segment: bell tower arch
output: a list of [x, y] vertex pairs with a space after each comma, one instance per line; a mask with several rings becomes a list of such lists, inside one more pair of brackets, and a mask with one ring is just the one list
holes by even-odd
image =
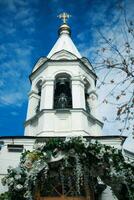
[[61, 74], [57, 74], [55, 78], [55, 82], [54, 95], [54, 109], [63, 109], [67, 108], [71, 109], [72, 107], [72, 86], [71, 79], [70, 75], [69, 75], [65, 73], [59, 73]]

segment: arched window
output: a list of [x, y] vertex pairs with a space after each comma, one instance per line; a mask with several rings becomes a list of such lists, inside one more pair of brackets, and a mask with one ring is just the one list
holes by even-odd
[[40, 107], [41, 95], [41, 94], [42, 80], [41, 80], [37, 82], [36, 86], [38, 97], [39, 97], [36, 109], [36, 113], [38, 113], [40, 111]]
[[89, 91], [91, 87], [90, 86], [89, 82], [85, 79], [84, 81], [85, 91], [85, 100], [86, 110], [89, 114], [90, 113], [90, 109], [89, 100]]
[[55, 79], [55, 83], [54, 100], [54, 107], [55, 109], [59, 109], [72, 108], [72, 97], [71, 86], [71, 82], [70, 75], [63, 73], [62, 74], [58, 74]]

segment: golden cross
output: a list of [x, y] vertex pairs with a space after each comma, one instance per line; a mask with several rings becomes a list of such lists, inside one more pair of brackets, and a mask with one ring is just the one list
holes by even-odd
[[69, 13], [64, 12], [60, 14], [59, 13], [58, 18], [63, 20], [63, 24], [64, 23], [68, 22], [66, 21], [72, 16], [68, 14]]

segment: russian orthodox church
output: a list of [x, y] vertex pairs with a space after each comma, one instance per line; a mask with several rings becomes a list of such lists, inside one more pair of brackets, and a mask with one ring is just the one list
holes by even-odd
[[[98, 100], [98, 96], [96, 92], [96, 88], [97, 76], [89, 60], [81, 55], [71, 39], [71, 29], [67, 23], [69, 15], [65, 13], [58, 16], [63, 20], [63, 22], [58, 31], [58, 39], [53, 47], [47, 56], [48, 57], [41, 57], [37, 62], [30, 75], [31, 88], [28, 97], [28, 106], [26, 119], [24, 136], [0, 137], [0, 179], [5, 175], [6, 175], [8, 166], [12, 166], [14, 167], [18, 165], [21, 152], [25, 149], [28, 150], [32, 150], [35, 140], [41, 141], [45, 141], [46, 138], [58, 137], [62, 138], [76, 136], [82, 136], [97, 140], [103, 144], [107, 144], [116, 148], [121, 149], [126, 137], [116, 136], [104, 136], [102, 133], [103, 124], [98, 117], [97, 110]], [[114, 199], [110, 190], [110, 188], [106, 188], [102, 196], [101, 200], [110, 200]], [[0, 192], [2, 192], [7, 189], [0, 184]]]

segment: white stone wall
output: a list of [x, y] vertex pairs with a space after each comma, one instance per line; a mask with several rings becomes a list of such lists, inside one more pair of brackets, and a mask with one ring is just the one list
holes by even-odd
[[48, 137], [61, 136], [68, 136], [72, 135], [95, 136], [101, 136], [102, 134], [102, 128], [99, 123], [95, 122], [94, 119], [91, 120], [83, 109], [72, 109], [68, 110], [64, 109], [66, 110], [45, 110], [37, 117], [31, 121], [27, 122], [25, 129], [25, 135], [42, 136]]
[[7, 187], [3, 187], [3, 185], [1, 183], [1, 179], [7, 174], [7, 170], [9, 166], [15, 167], [19, 164], [20, 158], [21, 153], [17, 152], [8, 152], [7, 145], [10, 144], [14, 144], [19, 145], [17, 144], [24, 145], [24, 149], [31, 150], [33, 148], [34, 140], [35, 139], [12, 139], [8, 138], [10, 139], [4, 139], [3, 142], [4, 140], [4, 145], [3, 145], [1, 150], [0, 151], [0, 193], [1, 193], [7, 190]]
[[[86, 135], [84, 136], [92, 135], [97, 136], [101, 135], [101, 131], [102, 127], [99, 123], [93, 122], [93, 120], [90, 121], [91, 118], [87, 118], [87, 115], [82, 110], [86, 110], [85, 99], [85, 91], [84, 80], [86, 79], [89, 83], [90, 87], [89, 92], [95, 89], [95, 81], [93, 75], [89, 73], [87, 69], [79, 62], [71, 62], [64, 61], [60, 62], [50, 62], [45, 64], [40, 68], [39, 72], [32, 76], [32, 84], [31, 88], [32, 94], [30, 97], [28, 108], [27, 120], [30, 120], [25, 126], [25, 135], [29, 136], [30, 135], [34, 136], [38, 135], [43, 136], [58, 136], [59, 133], [61, 134], [59, 136], [79, 135]], [[61, 73], [65, 73], [69, 74], [71, 78], [72, 88], [72, 109], [70, 110], [70, 114], [65, 112], [64, 114], [58, 113], [53, 109], [54, 99], [54, 84], [55, 76]], [[42, 85], [41, 99], [40, 106], [40, 110], [45, 109], [41, 114], [37, 116], [34, 110], [38, 103], [38, 98], [35, 98], [36, 89], [36, 85], [39, 80], [42, 80], [43, 84]], [[92, 111], [93, 116], [95, 115], [94, 108]], [[77, 108], [80, 111], [76, 111]], [[33, 117], [31, 120], [31, 115]]]

